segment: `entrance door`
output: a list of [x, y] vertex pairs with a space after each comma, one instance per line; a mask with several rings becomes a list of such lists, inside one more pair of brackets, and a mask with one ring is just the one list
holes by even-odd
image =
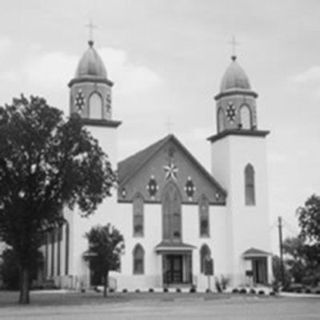
[[258, 258], [252, 259], [252, 266], [253, 276], [253, 280], [255, 284], [267, 284], [267, 258], [261, 257], [262, 258]]
[[167, 284], [175, 284], [182, 283], [183, 281], [183, 259], [182, 255], [168, 255], [163, 257], [164, 261], [164, 283]]

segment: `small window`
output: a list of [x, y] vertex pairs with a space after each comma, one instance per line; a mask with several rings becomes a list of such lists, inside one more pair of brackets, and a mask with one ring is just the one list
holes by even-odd
[[137, 237], [142, 237], [144, 234], [144, 204], [143, 199], [141, 195], [138, 195], [134, 198], [133, 203], [133, 235]]
[[200, 230], [200, 237], [208, 237], [210, 233], [209, 228], [209, 203], [208, 199], [204, 196], [202, 196], [199, 205], [199, 210]]
[[207, 245], [205, 244], [201, 246], [200, 253], [200, 272], [203, 273], [204, 273], [205, 269], [205, 261], [211, 259], [211, 251]]
[[251, 112], [248, 106], [246, 105], [242, 105], [240, 109], [240, 113], [241, 125], [242, 129], [251, 129], [252, 125], [251, 124]]
[[102, 101], [101, 97], [98, 93], [94, 92], [90, 97], [89, 102], [89, 118], [94, 119], [102, 119]]
[[144, 274], [144, 251], [143, 247], [139, 244], [137, 245], [136, 245], [133, 251], [133, 274]]
[[218, 132], [222, 132], [225, 128], [224, 121], [224, 114], [222, 108], [219, 108], [218, 113]]
[[250, 164], [248, 164], [245, 168], [245, 174], [244, 172], [245, 178], [245, 203], [247, 206], [251, 206], [255, 205], [255, 174], [253, 166]]

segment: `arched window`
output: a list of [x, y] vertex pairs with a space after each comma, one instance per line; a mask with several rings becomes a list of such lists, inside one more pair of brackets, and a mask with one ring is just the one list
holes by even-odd
[[246, 105], [242, 105], [240, 109], [240, 117], [241, 125], [242, 129], [251, 129], [252, 127], [251, 112], [248, 106]]
[[133, 235], [137, 237], [142, 237], [144, 233], [144, 204], [142, 196], [138, 194], [134, 199], [133, 202]]
[[245, 168], [244, 176], [245, 180], [245, 204], [249, 206], [251, 205], [255, 205], [255, 174], [253, 166], [250, 164], [248, 164]]
[[200, 250], [200, 272], [203, 273], [204, 273], [205, 269], [205, 261], [211, 259], [211, 251], [209, 247], [206, 244], [202, 245], [202, 246]]
[[143, 247], [139, 244], [137, 244], [134, 249], [133, 252], [133, 274], [144, 274], [144, 251]]
[[162, 200], [163, 222], [163, 239], [173, 241], [181, 240], [181, 223], [182, 225], [181, 216], [181, 199], [178, 188], [174, 183], [170, 182], [165, 188]]
[[222, 132], [223, 131], [225, 127], [224, 122], [224, 114], [222, 108], [219, 108], [218, 113], [218, 132]]
[[102, 101], [101, 96], [97, 93], [95, 92], [90, 96], [89, 101], [89, 118], [94, 119], [102, 119]]
[[203, 195], [200, 200], [199, 205], [199, 211], [200, 237], [208, 237], [210, 233], [209, 226], [209, 202], [207, 198]]

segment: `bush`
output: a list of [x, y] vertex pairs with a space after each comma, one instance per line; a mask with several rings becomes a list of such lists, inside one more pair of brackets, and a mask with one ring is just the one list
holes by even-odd
[[261, 290], [257, 293], [260, 295], [265, 295], [265, 294], [264, 290]]
[[232, 291], [232, 293], [239, 293], [239, 290], [236, 288], [235, 287]]
[[149, 288], [149, 290], [147, 290], [151, 293], [155, 291], [154, 290], [153, 288]]
[[136, 289], [135, 291], [136, 293], [140, 293], [140, 289]]
[[122, 291], [123, 293], [127, 293], [129, 291], [127, 289], [123, 289]]
[[252, 288], [250, 290], [250, 294], [256, 294], [256, 290]]
[[239, 293], [242, 294], [246, 294], [247, 292], [248, 291], [244, 288], [240, 289]]
[[165, 287], [163, 290], [163, 292], [168, 292], [168, 288]]
[[176, 288], [176, 292], [179, 293], [181, 292], [181, 289], [180, 288]]
[[192, 293], [196, 293], [196, 288], [193, 284], [192, 287], [191, 287], [189, 292]]

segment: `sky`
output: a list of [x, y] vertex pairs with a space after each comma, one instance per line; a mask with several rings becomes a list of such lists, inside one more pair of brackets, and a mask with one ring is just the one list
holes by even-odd
[[119, 130], [119, 154], [120, 160], [170, 133], [174, 133], [178, 138], [206, 168], [210, 171], [210, 146], [206, 138], [216, 133], [215, 104], [213, 97], [218, 93], [221, 79], [230, 62], [232, 36], [236, 37], [239, 44], [236, 48], [239, 63], [248, 75], [252, 87], [259, 95], [257, 103], [258, 129], [272, 131], [268, 138], [268, 158], [270, 213], [270, 231], [276, 239], [276, 218], [281, 215], [284, 220], [284, 236], [294, 236], [298, 230], [295, 212], [312, 193], [320, 194], [320, 26], [320, 0], [224, 0], [58, 0], [52, 1], [30, 0], [0, 0], [0, 105], [11, 102], [12, 98], [23, 93], [44, 96], [49, 104], [62, 109], [68, 115], [69, 91], [67, 84], [74, 75], [78, 61], [87, 48], [88, 32], [87, 25], [91, 19], [97, 27], [94, 31], [95, 46], [106, 65], [108, 76], [115, 84], [113, 88], [113, 119], [124, 121]]

